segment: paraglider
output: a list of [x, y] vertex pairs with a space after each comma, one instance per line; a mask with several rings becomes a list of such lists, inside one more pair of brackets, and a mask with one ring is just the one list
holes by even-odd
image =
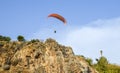
[[[58, 14], [54, 13], [51, 14], [50, 15], [49, 13], [48, 18], [51, 17], [55, 18], [61, 21], [65, 24], [66, 24], [66, 21], [64, 17]], [[56, 33], [56, 30], [54, 30], [54, 33]]]
[[54, 33], [56, 33], [56, 30], [54, 30]]
[[66, 21], [64, 17], [58, 14], [54, 13], [50, 14], [49, 13], [48, 17], [53, 17], [58, 19], [64, 23], [65, 25], [66, 23]]

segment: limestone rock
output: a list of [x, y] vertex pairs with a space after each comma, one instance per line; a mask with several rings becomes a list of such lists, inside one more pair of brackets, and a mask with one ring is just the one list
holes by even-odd
[[[4, 42], [7, 43], [3, 45], [0, 50], [4, 51], [0, 54], [0, 65], [4, 65], [4, 66], [3, 67], [4, 70], [9, 70], [9, 72], [7, 73], [83, 73], [89, 71], [92, 73], [97, 73], [94, 71], [96, 70], [89, 66], [89, 64], [85, 61], [86, 60], [78, 56], [76, 56], [73, 52], [73, 51], [71, 47], [67, 47], [60, 44], [54, 40], [50, 38], [51, 39], [48, 39], [44, 42], [43, 40], [42, 42], [37, 40], [22, 42]], [[2, 72], [0, 66], [0, 73]], [[6, 65], [3, 64], [5, 63], [8, 65]], [[20, 49], [15, 49], [18, 48]], [[7, 59], [8, 58], [10, 59]]]

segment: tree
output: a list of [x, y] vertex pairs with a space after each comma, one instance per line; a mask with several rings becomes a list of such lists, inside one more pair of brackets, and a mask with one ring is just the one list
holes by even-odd
[[107, 65], [108, 63], [107, 59], [104, 57], [100, 57], [99, 61], [98, 62], [99, 65]]
[[102, 56], [103, 52], [104, 51], [100, 50], [101, 58]]
[[8, 41], [8, 42], [12, 39], [9, 37], [0, 35], [0, 41]]
[[100, 58], [97, 63], [97, 68], [96, 69], [100, 72], [106, 71], [107, 69], [108, 64], [108, 60], [104, 57], [103, 56], [101, 57]]
[[25, 41], [24, 37], [21, 35], [20, 34], [17, 38], [18, 41]]
[[12, 39], [9, 37], [5, 37], [5, 41], [10, 41]]

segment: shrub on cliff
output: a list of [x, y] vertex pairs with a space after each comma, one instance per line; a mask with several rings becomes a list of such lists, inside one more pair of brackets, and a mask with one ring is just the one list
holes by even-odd
[[25, 41], [25, 38], [21, 35], [20, 34], [17, 38], [18, 41]]
[[0, 35], [0, 41], [8, 41], [8, 42], [12, 39], [9, 37]]

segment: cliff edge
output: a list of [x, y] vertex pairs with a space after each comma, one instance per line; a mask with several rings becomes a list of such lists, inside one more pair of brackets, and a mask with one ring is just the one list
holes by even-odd
[[4, 41], [0, 41], [0, 73], [97, 73], [95, 69], [89, 65], [87, 61], [81, 56], [76, 56], [73, 52], [72, 48], [71, 47], [67, 47], [60, 44], [54, 40], [50, 38], [45, 41], [34, 40], [22, 42], [16, 41], [12, 41], [8, 42]]

